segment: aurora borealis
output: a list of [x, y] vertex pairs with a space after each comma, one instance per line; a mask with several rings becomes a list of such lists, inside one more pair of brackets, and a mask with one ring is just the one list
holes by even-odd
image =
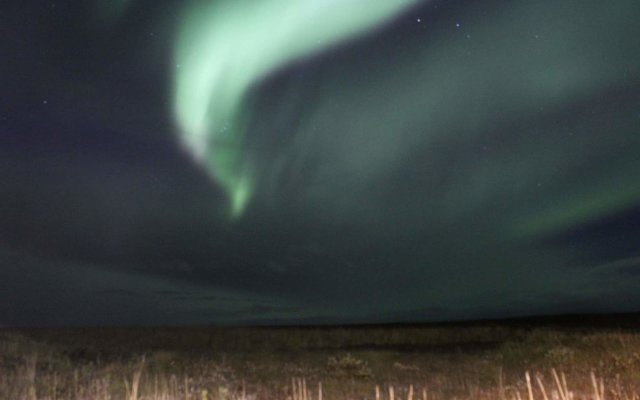
[[640, 50], [640, 3], [634, 0], [570, 1], [272, 0], [125, 1], [78, 4], [30, 0], [0, 11], [3, 59], [0, 70], [4, 95], [0, 100], [0, 324], [259, 323], [417, 321], [576, 312], [640, 311]]
[[254, 175], [249, 161], [243, 159], [245, 98], [250, 87], [270, 73], [299, 58], [313, 54], [368, 29], [372, 29], [417, 0], [381, 0], [372, 3], [364, 0], [274, 1], [213, 1], [197, 3], [184, 19], [177, 45], [176, 63], [180, 66], [176, 75], [175, 102], [176, 116], [186, 146], [197, 160], [201, 161], [225, 190], [230, 198], [232, 216], [240, 216], [251, 197]]

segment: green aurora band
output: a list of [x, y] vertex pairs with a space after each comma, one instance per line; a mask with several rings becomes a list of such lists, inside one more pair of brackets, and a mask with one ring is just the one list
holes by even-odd
[[332, 0], [230, 0], [220, 2], [206, 1], [195, 4], [185, 16], [177, 42], [175, 60], [177, 73], [175, 79], [174, 110], [183, 143], [198, 163], [204, 166], [211, 177], [220, 184], [229, 197], [231, 217], [239, 217], [243, 213], [252, 195], [254, 172], [243, 154], [244, 125], [248, 114], [245, 103], [247, 93], [261, 78], [293, 61], [323, 50], [355, 36], [363, 34], [405, 10], [418, 0]]

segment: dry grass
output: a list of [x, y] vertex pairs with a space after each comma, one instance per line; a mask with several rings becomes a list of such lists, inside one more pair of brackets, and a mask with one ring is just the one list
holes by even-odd
[[640, 400], [640, 335], [634, 329], [531, 327], [492, 325], [449, 327], [400, 327], [311, 329], [307, 328], [268, 329], [208, 328], [117, 329], [113, 328], [31, 330], [0, 330], [0, 399], [94, 400], [119, 399], [134, 400], [205, 399], [228, 400], [340, 400], [344, 399], [397, 400], [482, 399], [517, 400]]

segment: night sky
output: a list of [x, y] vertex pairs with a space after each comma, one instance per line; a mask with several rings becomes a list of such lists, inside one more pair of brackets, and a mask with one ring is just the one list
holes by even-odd
[[153, 0], [54, 1], [26, 0], [0, 4], [0, 326], [27, 325], [358, 323], [456, 320], [542, 314], [640, 311], [640, 0], [433, 0]]

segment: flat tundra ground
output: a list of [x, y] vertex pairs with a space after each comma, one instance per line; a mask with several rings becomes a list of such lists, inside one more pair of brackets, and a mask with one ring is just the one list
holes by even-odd
[[131, 400], [210, 400], [434, 400], [438, 399], [563, 400], [591, 399], [595, 400], [640, 399], [640, 315], [622, 317], [590, 318], [585, 317], [547, 320], [525, 320], [413, 326], [404, 325], [339, 327], [225, 328], [105, 328], [0, 329], [0, 399], [14, 400], [90, 400], [122, 399]]

